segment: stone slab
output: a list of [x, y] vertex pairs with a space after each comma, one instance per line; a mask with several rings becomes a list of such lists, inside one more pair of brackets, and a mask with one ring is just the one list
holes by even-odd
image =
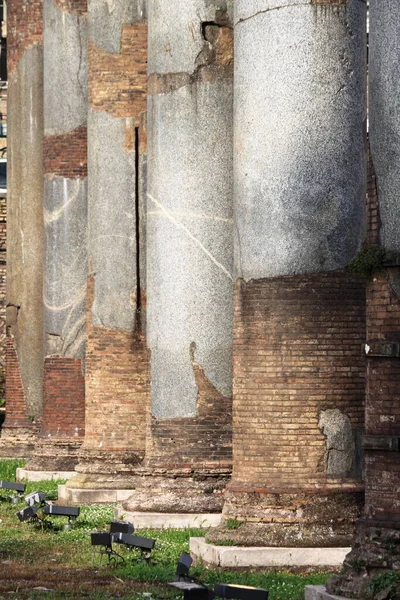
[[173, 528], [178, 529], [195, 528], [204, 528], [215, 527], [219, 525], [221, 520], [222, 514], [185, 514], [155, 513], [130, 512], [118, 507], [114, 513], [117, 518], [123, 518], [133, 522], [136, 528], [140, 529], [144, 528], [149, 529], [160, 529]]
[[305, 587], [305, 600], [341, 600], [345, 597], [331, 594], [327, 592], [325, 586], [321, 585], [310, 585]]
[[217, 567], [237, 568], [248, 567], [309, 567], [314, 566], [335, 567], [340, 566], [351, 548], [294, 548], [260, 547], [218, 546], [206, 543], [203, 538], [190, 538], [190, 553], [195, 560], [202, 559], [205, 564]]
[[75, 475], [75, 471], [30, 471], [23, 468], [17, 468], [16, 473], [16, 478], [19, 482], [21, 480], [34, 481], [55, 480], [64, 479], [68, 479]]
[[[79, 505], [84, 504], [116, 504], [125, 501], [133, 494], [134, 490], [130, 489], [87, 489], [69, 488], [65, 485], [60, 485], [58, 488], [58, 501]], [[75, 475], [76, 473], [71, 474]]]

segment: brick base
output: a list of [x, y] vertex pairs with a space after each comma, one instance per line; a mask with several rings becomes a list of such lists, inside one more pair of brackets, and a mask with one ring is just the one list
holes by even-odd
[[37, 435], [39, 430], [38, 424], [30, 420], [26, 410], [26, 400], [14, 338], [9, 336], [6, 343], [6, 417], [1, 430], [0, 451], [0, 456], [7, 457], [21, 457], [28, 458], [32, 455]]
[[184, 477], [175, 475], [171, 473], [162, 477], [151, 476], [147, 473], [138, 480], [134, 494], [123, 505], [124, 510], [131, 512], [135, 511], [157, 513], [220, 513], [223, 505], [223, 494], [228, 480], [228, 476], [202, 476], [198, 474]]
[[37, 447], [31, 460], [26, 467], [29, 471], [73, 471], [78, 459], [78, 450], [83, 442], [84, 429], [85, 382], [80, 359], [69, 358], [57, 355], [46, 357], [44, 365], [44, 389], [43, 416], [41, 429]]
[[[238, 491], [226, 490], [222, 524], [217, 528], [209, 531], [207, 541], [217, 544], [229, 541], [241, 546], [296, 547], [349, 547], [355, 535], [355, 522], [361, 513], [364, 497], [361, 485], [353, 485], [353, 489], [332, 491], [325, 490], [299, 491], [290, 490]], [[239, 526], [235, 529], [231, 529], [228, 522], [232, 518]]]

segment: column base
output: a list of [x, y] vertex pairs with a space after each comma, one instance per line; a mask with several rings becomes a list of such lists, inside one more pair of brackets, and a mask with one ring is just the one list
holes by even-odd
[[190, 473], [186, 474], [174, 472], [168, 472], [168, 474], [157, 474], [155, 471], [153, 475], [143, 474], [131, 497], [123, 505], [123, 509], [132, 512], [155, 513], [197, 513], [201, 514], [208, 513], [221, 513], [223, 506], [223, 494], [228, 482], [228, 474], [214, 474]]
[[73, 472], [78, 461], [78, 452], [82, 443], [82, 439], [74, 439], [50, 437], [39, 437], [32, 458], [25, 467], [28, 479], [34, 476], [33, 472], [39, 472], [44, 475], [48, 473], [50, 480], [53, 473], [68, 473]]
[[[329, 593], [354, 598], [369, 598], [379, 600], [386, 600], [386, 598], [400, 598], [400, 521], [395, 522], [366, 519], [360, 519], [357, 523], [357, 535], [353, 549], [346, 557], [344, 564], [344, 573], [333, 577], [329, 580], [326, 587]], [[398, 573], [397, 578], [394, 573]]]
[[352, 492], [335, 491], [329, 492], [317, 490], [313, 491], [275, 490], [235, 492], [229, 489], [225, 495], [225, 502], [223, 510], [223, 521], [221, 525], [208, 533], [205, 541], [216, 544], [232, 543], [242, 546], [250, 546], [322, 548], [350, 547], [355, 537], [355, 522], [361, 513], [364, 495], [362, 491], [356, 490]]
[[8, 426], [3, 425], [1, 430], [0, 449], [0, 457], [13, 459], [20, 458], [30, 459], [34, 453], [35, 447], [37, 440], [37, 427], [25, 426], [20, 427]]

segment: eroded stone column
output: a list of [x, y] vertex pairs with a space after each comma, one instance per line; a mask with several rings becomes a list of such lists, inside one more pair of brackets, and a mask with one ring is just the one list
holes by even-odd
[[371, 148], [369, 199], [370, 251], [375, 258], [375, 267], [367, 286], [367, 325], [366, 350], [368, 363], [364, 446], [366, 467], [365, 480], [365, 508], [363, 517], [357, 524], [357, 537], [351, 553], [346, 558], [344, 575], [331, 579], [328, 586], [331, 592], [357, 598], [387, 595], [398, 596], [400, 589], [400, 579], [397, 577], [397, 594], [395, 574], [388, 571], [400, 571], [400, 503], [399, 499], [400, 479], [400, 398], [399, 391], [400, 369], [400, 211], [397, 176], [400, 166], [400, 106], [397, 90], [400, 80], [400, 16], [396, 6], [388, 0], [371, 0], [370, 5], [369, 75], [370, 138]]
[[87, 146], [86, 142], [87, 102], [87, 79], [86, 66], [87, 30], [86, 5], [83, 0], [72, 0], [65, 2], [57, 0], [45, 0], [44, 5], [44, 221], [45, 228], [44, 329], [45, 342], [43, 421], [41, 431], [41, 441], [27, 469], [31, 471], [72, 471], [76, 461], [76, 454], [84, 433], [84, 369], [87, 283]]
[[226, 495], [223, 517], [238, 519], [243, 525], [233, 531], [224, 528], [209, 534], [210, 540], [232, 539], [243, 545], [284, 546], [341, 546], [349, 543], [362, 500], [358, 440], [363, 424], [365, 361], [360, 350], [365, 334], [365, 285], [361, 279], [343, 271], [359, 250], [364, 237], [365, 167], [365, 4], [362, 0], [289, 2], [281, 0], [235, 0], [235, 105], [234, 116], [235, 268], [233, 451], [234, 457], [233, 476]]
[[8, 168], [7, 261], [7, 333], [6, 364], [6, 418], [2, 431], [0, 454], [11, 456], [30, 456], [33, 450], [33, 444], [42, 412], [43, 338], [43, 314], [42, 301], [43, 267], [43, 168], [42, 163], [43, 137], [43, 21], [41, 1], [12, 0], [7, 3], [8, 13]]
[[124, 0], [117, 2], [112, 12], [103, 0], [90, 0], [88, 7], [89, 37], [88, 72], [89, 86], [88, 143], [89, 194], [89, 263], [90, 267], [86, 367], [86, 426], [85, 439], [77, 469], [80, 474], [68, 483], [69, 488], [133, 488], [131, 474], [144, 457], [147, 413], [149, 395], [148, 356], [143, 327], [145, 300], [141, 231], [143, 215], [141, 208], [143, 177], [142, 165], [146, 151], [146, 137], [141, 123], [145, 119], [147, 99], [147, 16], [144, 0]]
[[172, 3], [167, 0], [160, 0], [149, 5], [149, 56], [148, 149], [149, 173], [147, 203], [147, 231], [148, 343], [151, 354], [151, 416], [148, 430], [144, 473], [149, 474], [125, 507], [131, 510], [170, 512], [205, 512], [221, 510], [221, 491], [231, 467], [232, 287], [233, 282], [232, 267], [232, 6], [225, 1], [181, 0]]

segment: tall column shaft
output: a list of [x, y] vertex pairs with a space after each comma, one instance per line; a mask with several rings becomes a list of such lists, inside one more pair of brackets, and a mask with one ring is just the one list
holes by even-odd
[[[371, 0], [370, 5], [369, 64], [369, 80], [370, 140], [371, 152], [369, 186], [369, 241], [381, 260], [381, 265], [376, 264], [367, 288], [367, 325], [366, 350], [368, 362], [364, 444], [365, 454], [365, 508], [363, 518], [358, 521], [356, 541], [350, 554], [346, 557], [344, 575], [332, 578], [328, 583], [329, 591], [350, 597], [362, 598], [367, 596], [378, 598], [382, 591], [371, 585], [371, 579], [391, 570], [400, 572], [400, 504], [399, 500], [400, 478], [399, 442], [400, 430], [400, 395], [399, 391], [400, 371], [400, 261], [400, 210], [397, 178], [400, 167], [400, 103], [397, 91], [400, 81], [400, 16], [397, 5], [389, 0]], [[397, 596], [400, 588], [397, 584]]]
[[43, 422], [41, 432], [42, 439], [27, 470], [71, 471], [76, 463], [76, 453], [84, 433], [84, 369], [87, 283], [87, 150], [86, 146], [87, 100], [87, 75], [86, 71], [87, 23], [85, 3], [79, 0], [64, 1], [44, 0], [44, 210], [45, 244], [44, 303], [44, 335], [45, 341]]
[[[199, 0], [182, 0], [172, 3], [166, 0], [159, 0], [149, 4], [149, 55], [148, 150], [149, 172], [147, 202], [147, 323], [148, 343], [151, 355], [151, 416], [148, 432], [145, 467], [154, 477], [166, 473], [157, 483], [150, 476], [127, 505], [131, 509], [182, 512], [217, 510], [221, 508], [221, 495], [209, 491], [221, 489], [220, 475], [226, 476], [231, 467], [232, 292], [232, 36], [230, 3]], [[198, 484], [189, 478], [195, 473], [202, 473], [206, 480]], [[148, 491], [147, 486], [163, 490], [159, 495]]]
[[43, 21], [41, 1], [11, 0], [8, 4], [8, 73], [9, 81], [8, 104], [8, 174], [7, 255], [7, 291], [6, 406], [6, 419], [3, 427], [0, 453], [28, 456], [32, 453], [34, 437], [42, 412], [43, 340], [43, 314], [42, 301], [43, 267], [43, 170], [42, 162], [43, 142]]
[[[224, 509], [225, 517], [243, 521], [232, 537], [241, 544], [324, 546], [348, 544], [362, 501], [358, 441], [363, 425], [365, 361], [360, 349], [365, 336], [365, 283], [343, 270], [359, 251], [364, 236], [365, 170], [365, 3], [360, 0], [341, 2], [289, 2], [281, 0], [235, 1], [235, 97], [234, 120], [235, 268], [233, 447], [234, 464]], [[227, 538], [232, 532], [223, 527], [209, 539]]]
[[86, 426], [85, 439], [77, 469], [80, 474], [67, 484], [72, 487], [133, 487], [129, 475], [143, 458], [145, 450], [146, 422], [149, 395], [148, 356], [142, 324], [144, 316], [145, 300], [141, 235], [143, 214], [141, 210], [143, 178], [141, 164], [146, 142], [141, 124], [146, 112], [147, 94], [147, 18], [145, 2], [141, 0], [122, 0], [111, 12], [103, 1], [90, 0], [88, 7], [89, 39], [88, 69], [89, 99], [88, 127], [89, 209], [89, 265], [90, 271], [88, 313], [88, 334], [86, 360]]

